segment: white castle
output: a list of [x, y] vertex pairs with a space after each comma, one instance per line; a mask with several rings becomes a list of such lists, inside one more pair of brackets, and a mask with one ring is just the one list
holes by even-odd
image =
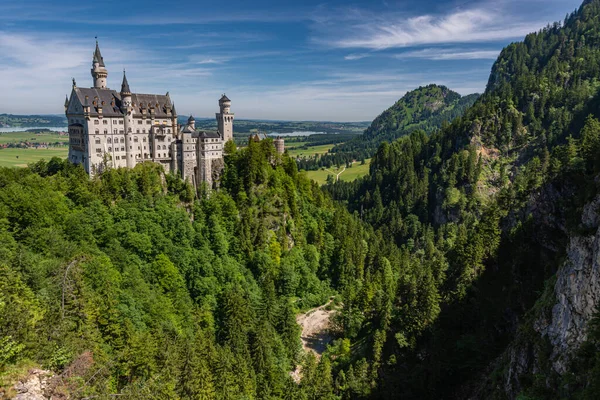
[[93, 88], [78, 88], [74, 79], [71, 95], [65, 99], [65, 112], [68, 120], [69, 144], [69, 161], [76, 164], [82, 164], [90, 175], [101, 172], [108, 167], [122, 167], [133, 168], [136, 164], [146, 161], [152, 161], [163, 166], [166, 172], [176, 172], [196, 186], [205, 181], [211, 187], [223, 168], [223, 144], [233, 139], [233, 126], [234, 114], [230, 112], [231, 102], [224, 94], [219, 101], [220, 112], [216, 114], [218, 128], [217, 132], [196, 132], [194, 118], [190, 116], [186, 125], [180, 126], [177, 122], [177, 112], [168, 92], [164, 95], [131, 93], [127, 79], [124, 73], [120, 92], [107, 88], [107, 79], [108, 73], [97, 42], [90, 71], [94, 82]]

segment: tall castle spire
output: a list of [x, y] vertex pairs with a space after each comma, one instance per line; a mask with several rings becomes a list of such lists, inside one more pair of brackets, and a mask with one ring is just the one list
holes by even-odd
[[103, 58], [100, 51], [98, 42], [96, 39], [96, 47], [93, 56], [91, 74], [94, 80], [94, 88], [101, 89], [106, 89], [107, 77], [108, 73], [104, 63]]
[[121, 89], [121, 95], [131, 95], [130, 87], [129, 86], [126, 76], [125, 69], [123, 72], [123, 79]]
[[98, 63], [100, 67], [105, 67], [104, 61], [100, 51], [98, 42], [96, 39], [96, 46], [94, 54], [93, 63]]

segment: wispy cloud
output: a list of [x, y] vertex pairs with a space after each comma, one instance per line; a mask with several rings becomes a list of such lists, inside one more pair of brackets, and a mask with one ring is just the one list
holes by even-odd
[[409, 51], [394, 55], [395, 58], [400, 59], [414, 58], [417, 59], [440, 60], [444, 61], [447, 60], [464, 60], [487, 59], [493, 60], [497, 58], [501, 50], [475, 50], [449, 49], [427, 48], [422, 50]]
[[344, 57], [345, 60], [353, 61], [355, 60], [359, 60], [365, 58], [369, 56], [369, 55], [364, 53], [362, 54], [350, 54]]
[[399, 13], [376, 14], [357, 9], [345, 10], [345, 14], [338, 20], [344, 23], [338, 23], [333, 18], [315, 18], [315, 41], [337, 48], [359, 48], [375, 50], [434, 44], [457, 43], [488, 42], [521, 37], [545, 25], [539, 21], [524, 21], [505, 14], [500, 7], [487, 4], [478, 8], [454, 10], [446, 14], [428, 14], [408, 17]]
[[[20, 109], [35, 112], [42, 110], [60, 112], [59, 104], [56, 99], [71, 90], [71, 77], [75, 78], [79, 86], [89, 86], [93, 82], [89, 72], [93, 47], [88, 41], [84, 41], [56, 34], [50, 38], [37, 34], [17, 34], [0, 31], [0, 86], [6, 97], [12, 99], [10, 103], [0, 101], [1, 108], [5, 111], [16, 112]], [[212, 70], [206, 66], [189, 61], [183, 61], [179, 63], [165, 62], [163, 55], [147, 50], [141, 50], [127, 44], [116, 42], [108, 42], [102, 49], [103, 55], [109, 69], [109, 87], [117, 87], [120, 83], [122, 68], [127, 67], [129, 81], [135, 91], [146, 92], [154, 91], [160, 93], [172, 89], [185, 88], [189, 90], [189, 81], [198, 83], [212, 76]]]

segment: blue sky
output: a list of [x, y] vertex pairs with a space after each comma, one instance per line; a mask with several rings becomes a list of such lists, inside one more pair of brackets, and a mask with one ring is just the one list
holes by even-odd
[[0, 5], [0, 113], [63, 113], [64, 95], [70, 92], [72, 76], [80, 86], [93, 86], [89, 71], [96, 35], [109, 72], [108, 87], [119, 89], [125, 67], [132, 91], [146, 93], [170, 93], [180, 114], [193, 114], [199, 117], [215, 115], [219, 96], [225, 92], [232, 100], [232, 110], [238, 118], [351, 121], [371, 120], [409, 90], [430, 83], [444, 84], [462, 94], [484, 91], [492, 63], [504, 46], [556, 20], [561, 20], [580, 5], [581, 0], [467, 0], [301, 1], [232, 0], [222, 1], [157, 1], [151, 0], [51, 1], [3, 0]]

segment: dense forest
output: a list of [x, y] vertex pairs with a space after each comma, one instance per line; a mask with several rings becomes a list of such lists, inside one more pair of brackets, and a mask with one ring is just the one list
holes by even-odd
[[[569, 398], [597, 398], [600, 384], [597, 329], [592, 323], [584, 351], [568, 361], [566, 371], [560, 374], [551, 366], [552, 343], [534, 326], [540, 317], [551, 318], [555, 300], [556, 271], [565, 259], [568, 239], [592, 229], [581, 224], [582, 209], [598, 194], [600, 127], [600, 1], [586, 1], [581, 9], [564, 20], [505, 48], [494, 65], [485, 94], [461, 117], [430, 136], [419, 130], [409, 136], [380, 146], [371, 164], [370, 175], [359, 181], [330, 184], [326, 189], [375, 228], [379, 236], [392, 238], [406, 258], [394, 271], [395, 299], [386, 307], [363, 302], [356, 314], [376, 316], [386, 309], [387, 322], [377, 334], [359, 332], [356, 341], [373, 338], [368, 350], [370, 368], [378, 367], [379, 384], [373, 396], [393, 399], [393, 393], [402, 393], [404, 398], [437, 398], [452, 397], [544, 399]], [[429, 308], [429, 319], [411, 317], [415, 305], [408, 302], [402, 284], [413, 279], [415, 265], [428, 282], [418, 286], [419, 309]], [[526, 366], [515, 367], [513, 359], [519, 346], [527, 349], [520, 354]], [[382, 286], [366, 277], [361, 287]], [[365, 292], [356, 299], [369, 298]], [[510, 373], [520, 369], [518, 377]]]
[[[572, 244], [592, 242], [600, 225], [600, 0], [587, 0], [578, 11], [504, 49], [494, 64], [486, 92], [461, 116], [437, 129], [419, 126], [390, 143], [377, 144], [369, 175], [357, 181], [329, 183], [323, 190], [306, 178], [292, 158], [276, 154], [270, 139], [250, 143], [243, 149], [228, 144], [219, 190], [196, 192], [177, 177], [165, 174], [153, 163], [142, 164], [131, 170], [109, 170], [91, 180], [81, 169], [57, 159], [20, 169], [0, 169], [0, 387], [6, 389], [28, 368], [39, 365], [60, 375], [51, 389], [55, 398], [110, 398], [111, 394], [127, 399], [392, 399], [484, 398], [489, 399], [597, 399], [600, 392], [600, 313], [587, 321], [582, 341], [572, 354], [564, 354], [541, 326], [552, 318], [562, 277], [557, 274], [581, 259], [593, 258]], [[333, 296], [340, 308], [333, 321], [336, 338], [319, 360], [301, 351], [296, 313], [327, 302]], [[298, 384], [289, 374], [298, 365], [302, 366]]]
[[328, 168], [332, 166], [348, 164], [356, 160], [361, 161], [372, 157], [382, 142], [389, 142], [418, 130], [422, 130], [429, 133], [441, 128], [442, 124], [462, 115], [467, 108], [473, 105], [479, 95], [475, 94], [462, 96], [444, 86], [434, 85], [423, 86], [407, 93], [391, 107], [385, 111], [373, 121], [363, 134], [333, 147], [328, 154], [315, 158], [298, 160], [299, 168], [306, 170], [314, 170], [324, 167]]
[[[14, 377], [34, 364], [62, 373], [52, 394], [74, 398], [118, 394], [125, 398], [250, 399], [335, 399], [332, 366], [329, 357], [317, 364], [314, 356], [302, 356], [295, 313], [320, 304], [360, 280], [376, 249], [386, 247], [366, 227], [299, 173], [292, 158], [277, 155], [270, 139], [237, 150], [230, 145], [220, 189], [209, 194], [204, 189], [196, 201], [193, 188], [175, 176], [165, 175], [155, 163], [144, 163], [131, 170], [114, 168], [91, 180], [81, 168], [58, 159], [32, 165], [27, 169], [1, 169], [0, 174], [0, 375], [4, 389]], [[288, 373], [301, 363], [303, 380], [297, 385]]]

